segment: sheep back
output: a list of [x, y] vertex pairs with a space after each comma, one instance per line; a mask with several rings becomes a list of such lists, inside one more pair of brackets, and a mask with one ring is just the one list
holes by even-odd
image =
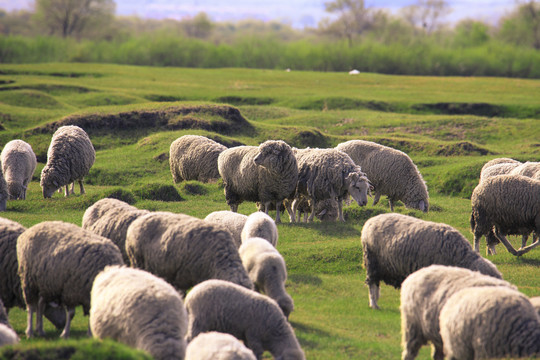
[[56, 302], [71, 308], [81, 304], [86, 316], [90, 307], [90, 292], [94, 278], [105, 266], [110, 265], [123, 264], [121, 253], [117, 247], [110, 240], [83, 229], [75, 225], [59, 221], [45, 221], [29, 228], [20, 235], [17, 241], [18, 272], [20, 276], [22, 289], [26, 304], [37, 304], [41, 296], [46, 303]]
[[186, 343], [184, 337], [187, 330], [187, 314], [181, 298], [177, 291], [165, 281], [143, 270], [116, 266], [109, 266], [96, 276], [91, 293], [90, 326], [93, 336], [101, 339], [109, 338], [149, 353], [157, 360], [184, 358]]
[[440, 318], [440, 330], [447, 358], [465, 360], [471, 359], [530, 357], [540, 356], [540, 317], [526, 296], [513, 289], [502, 287], [475, 287], [463, 289], [451, 296], [441, 311]]
[[213, 331], [205, 333], [202, 333], [196, 336], [189, 344], [186, 350], [186, 355], [185, 360], [256, 360], [254, 353], [232, 335]]
[[95, 151], [91, 141], [87, 134], [84, 130], [77, 126], [61, 126], [53, 135], [47, 154], [47, 163], [41, 173], [41, 179], [40, 184], [43, 189], [43, 193], [44, 197], [51, 197], [54, 192], [63, 186], [77, 181], [81, 181], [87, 175], [95, 160]]
[[491, 177], [501, 175], [510, 174], [515, 168], [520, 166], [520, 163], [499, 163], [488, 167], [481, 171], [480, 177], [480, 181], [484, 180]]
[[0, 159], [2, 166], [2, 170], [7, 184], [9, 196], [10, 199], [25, 199], [26, 195], [27, 187], [31, 180], [37, 164], [37, 160], [34, 152], [31, 146], [26, 142], [17, 139], [7, 143], [0, 154]]
[[540, 180], [540, 162], [525, 162], [527, 163], [520, 164], [513, 169], [511, 170], [509, 174], [514, 175], [520, 175], [530, 177], [536, 180]]
[[241, 237], [242, 231], [247, 220], [248, 216], [230, 211], [225, 210], [223, 211], [216, 211], [211, 213], [204, 218], [204, 220], [214, 224], [217, 224], [227, 229], [231, 234], [235, 244], [237, 248], [240, 247], [242, 241]]
[[177, 289], [184, 291], [204, 280], [216, 278], [230, 281], [251, 289], [253, 285], [243, 267], [236, 247], [230, 233], [222, 227], [188, 215], [163, 212], [153, 212], [138, 218], [128, 228], [126, 240], [126, 250], [132, 266], [143, 269], [163, 278], [170, 283]]
[[275, 358], [300, 359], [306, 359], [296, 338], [292, 328], [274, 300], [232, 283], [220, 280], [208, 280], [194, 287], [186, 296], [185, 303], [189, 316], [187, 339], [189, 341], [201, 333], [211, 331], [216, 331], [230, 334], [243, 341], [254, 353], [259, 360], [265, 350], [270, 351]]
[[169, 159], [170, 165], [170, 170], [175, 184], [184, 180], [196, 180], [206, 182], [210, 180], [219, 178], [219, 174], [217, 164], [217, 160], [220, 153], [228, 148], [204, 136], [192, 135], [184, 135], [173, 142], [170, 147], [170, 155]]
[[483, 172], [488, 168], [492, 166], [505, 163], [510, 164], [516, 164], [516, 166], [522, 163], [518, 161], [510, 158], [496, 158], [489, 161], [484, 164], [481, 170], [481, 174]]
[[265, 239], [276, 248], [278, 241], [278, 231], [277, 226], [275, 222], [270, 216], [263, 212], [258, 211], [248, 215], [241, 233], [241, 243], [250, 238], [256, 237]]
[[147, 210], [141, 210], [120, 200], [110, 198], [106, 198], [98, 201], [88, 208], [83, 215], [82, 224], [82, 228], [109, 239], [120, 249], [124, 262], [129, 265], [129, 259], [126, 252], [125, 245], [127, 231], [132, 222], [138, 218], [149, 213]]

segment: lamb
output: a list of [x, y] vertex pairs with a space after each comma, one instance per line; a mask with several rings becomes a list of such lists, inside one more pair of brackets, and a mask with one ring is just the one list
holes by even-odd
[[505, 175], [511, 173], [515, 168], [520, 167], [521, 163], [499, 163], [486, 168], [485, 169], [481, 171], [480, 177], [480, 181], [481, 181], [487, 178], [494, 177], [492, 176]]
[[516, 290], [504, 287], [474, 287], [464, 289], [451, 296], [441, 311], [439, 321], [440, 331], [444, 346], [444, 352], [448, 359], [460, 359], [460, 360], [529, 357], [540, 357], [540, 317], [528, 298]]
[[269, 203], [274, 203], [276, 207], [276, 223], [280, 223], [280, 207], [283, 200], [294, 192], [298, 179], [298, 167], [296, 159], [290, 146], [280, 140], [268, 140], [257, 147], [251, 146], [241, 146], [228, 149], [222, 152], [218, 158], [218, 169], [223, 181], [226, 200], [232, 211], [237, 212], [238, 206], [242, 201], [259, 201], [265, 205], [265, 213], [268, 213]]
[[[323, 222], [333, 222], [337, 221], [338, 217], [338, 203], [336, 199], [326, 199], [318, 202], [315, 206], [315, 217]], [[308, 222], [308, 217], [311, 213], [312, 201], [305, 197], [302, 196], [293, 200], [292, 206], [298, 211], [297, 218], [299, 222], [303, 217], [303, 222]], [[299, 202], [296, 204], [293, 202]]]
[[181, 297], [172, 286], [162, 279], [142, 270], [118, 266], [108, 266], [95, 277], [91, 293], [90, 326], [93, 336], [100, 339], [109, 338], [135, 348], [148, 352], [156, 360], [174, 359], [184, 359], [187, 344], [184, 338], [187, 330], [187, 314]]
[[37, 160], [32, 148], [29, 144], [21, 140], [12, 140], [5, 145], [0, 155], [0, 160], [2, 164], [2, 170], [8, 187], [9, 199], [25, 199], [28, 185], [32, 179], [37, 164]]
[[427, 186], [416, 166], [408, 155], [398, 150], [369, 141], [359, 140], [352, 140], [340, 144], [335, 148], [348, 154], [357, 165], [359, 165], [366, 174], [374, 188], [375, 193], [373, 205], [377, 204], [381, 195], [387, 195], [391, 211], [395, 211], [393, 206], [396, 201], [401, 200], [407, 208], [417, 209], [427, 213], [429, 206], [429, 198]]
[[16, 333], [13, 329], [9, 323], [8, 319], [7, 314], [1, 301], [0, 302], [0, 347], [7, 345], [15, 344], [19, 342], [19, 339]]
[[239, 249], [240, 257], [244, 266], [247, 271], [256, 291], [263, 293], [275, 300], [287, 318], [294, 309], [294, 303], [292, 297], [285, 291], [285, 282], [287, 278], [287, 271], [285, 262], [283, 258], [276, 248], [265, 239], [255, 237], [247, 239], [243, 242]]
[[[521, 256], [540, 244], [538, 239], [531, 245], [525, 246], [528, 235], [532, 232], [540, 233], [540, 180], [535, 180], [531, 178], [519, 175], [501, 175], [483, 180], [473, 191], [471, 199], [472, 211], [470, 219], [471, 229], [474, 235], [474, 245], [475, 251], [479, 252], [479, 244], [481, 237], [485, 234], [488, 244], [488, 253], [495, 253], [495, 247], [498, 239], [512, 255]], [[516, 251], [504, 235], [521, 234], [523, 238], [521, 248]]]
[[170, 155], [169, 159], [170, 165], [170, 169], [174, 182], [178, 183], [184, 180], [196, 180], [206, 182], [220, 177], [217, 165], [217, 160], [220, 153], [228, 148], [204, 136], [192, 135], [184, 135], [175, 140], [170, 147]]
[[70, 183], [79, 182], [81, 195], [85, 193], [83, 182], [83, 178], [87, 175], [95, 160], [95, 151], [90, 139], [85, 131], [77, 126], [70, 125], [59, 127], [53, 135], [47, 154], [47, 163], [41, 173], [41, 179], [40, 184], [42, 188], [44, 198], [50, 198], [57, 189], [65, 185], [65, 196], [69, 196], [70, 192], [68, 187]]
[[266, 349], [277, 359], [285, 359], [290, 360], [297, 359], [304, 360], [305, 356], [290, 325], [275, 301], [267, 297], [232, 283], [221, 280], [208, 280], [194, 287], [186, 296], [185, 303], [189, 315], [187, 341], [191, 340], [201, 333], [211, 331], [228, 333], [243, 341], [246, 346], [252, 350], [257, 359], [261, 359], [263, 353]]
[[514, 175], [521, 175], [525, 176], [530, 177], [536, 180], [540, 180], [540, 162], [527, 162], [522, 164], [521, 164], [513, 169], [509, 174]]
[[224, 210], [226, 211], [216, 211], [211, 213], [204, 218], [205, 221], [225, 227], [231, 234], [235, 244], [238, 249], [242, 243], [241, 234], [245, 224], [248, 217], [247, 215], [241, 214], [234, 212]]
[[266, 240], [271, 243], [275, 247], [277, 247], [278, 239], [278, 230], [276, 224], [272, 218], [265, 213], [261, 212], [254, 212], [248, 216], [241, 233], [241, 239], [242, 243], [248, 239], [253, 237], [257, 237], [262, 238]]
[[403, 353], [402, 360], [412, 360], [417, 356], [421, 346], [431, 342], [433, 347], [433, 359], [440, 360], [444, 359], [443, 344], [439, 327], [439, 315], [447, 300], [456, 292], [468, 287], [490, 286], [507, 287], [515, 290], [514, 286], [503, 280], [499, 279], [466, 269], [457, 267], [437, 265], [431, 265], [415, 272], [408, 276], [402, 284], [401, 293], [401, 328]]
[[[296, 149], [295, 153], [298, 163], [299, 172], [296, 198], [303, 196], [309, 198], [312, 202], [312, 207], [310, 216], [307, 221], [312, 221], [315, 214], [315, 209], [320, 201], [331, 199], [336, 199], [338, 206], [338, 217], [340, 221], [345, 221], [343, 216], [342, 205], [343, 199], [349, 194], [355, 199], [359, 206], [365, 206], [367, 203], [367, 197], [370, 190], [370, 184], [368, 179], [359, 166], [355, 165], [351, 158], [343, 152], [333, 149]], [[293, 207], [293, 211], [295, 214], [297, 209]]]
[[362, 230], [361, 239], [363, 251], [363, 264], [366, 269], [366, 283], [369, 287], [369, 299], [370, 307], [378, 310], [379, 284], [381, 280], [398, 289], [406, 277], [415, 271], [433, 264], [455, 266], [477, 271], [496, 278], [502, 278], [501, 274], [491, 262], [483, 258], [471, 248], [470, 244], [465, 237], [449, 225], [422, 220], [410, 216], [393, 213], [388, 213], [375, 216], [367, 220]]
[[[0, 275], [0, 301], [4, 304], [7, 314], [12, 307], [26, 308], [26, 306], [23, 295], [18, 271], [17, 250], [16, 252], [17, 238], [27, 229], [18, 223], [4, 218], [0, 218]], [[45, 317], [51, 321], [55, 327], [60, 329], [65, 326], [65, 311], [48, 303], [46, 303], [44, 313]]]
[[127, 229], [134, 220], [150, 212], [146, 210], [141, 210], [120, 200], [109, 198], [105, 198], [96, 202], [85, 211], [82, 221], [82, 228], [109, 239], [120, 249], [124, 262], [129, 265], [129, 259], [126, 252], [125, 245]]
[[126, 250], [132, 266], [143, 269], [163, 278], [177, 289], [184, 292], [193, 286], [207, 279], [221, 279], [236, 283], [249, 289], [253, 289], [253, 284], [243, 266], [237, 249], [230, 233], [224, 228], [187, 215], [164, 212], [155, 212], [140, 217], [131, 224], [127, 231], [126, 244]]
[[82, 305], [84, 314], [88, 315], [90, 304], [90, 293], [93, 281], [96, 275], [107, 265], [119, 265], [123, 264], [121, 252], [110, 240], [83, 229], [75, 225], [59, 221], [46, 221], [33, 226], [22, 233], [17, 240], [18, 271], [21, 279], [21, 286], [27, 307], [28, 315], [28, 322], [26, 332], [27, 337], [34, 337], [33, 314], [36, 313], [36, 330], [38, 335], [44, 336], [42, 320], [43, 308], [45, 303], [55, 302], [66, 308], [67, 312], [65, 327], [60, 337], [68, 339], [70, 332], [70, 323], [77, 305]]
[[254, 353], [232, 335], [213, 331], [205, 333], [202, 333], [196, 336], [189, 344], [186, 350], [186, 355], [185, 360], [256, 360]]

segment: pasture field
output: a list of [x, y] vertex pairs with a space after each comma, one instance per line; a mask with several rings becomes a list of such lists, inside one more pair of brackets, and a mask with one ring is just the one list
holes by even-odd
[[[510, 157], [523, 161], [540, 161], [540, 81], [519, 79], [391, 76], [365, 73], [354, 76], [343, 73], [289, 72], [275, 70], [158, 68], [95, 64], [63, 64], [0, 65], [0, 148], [11, 139], [21, 138], [31, 144], [38, 158], [38, 165], [26, 201], [10, 201], [1, 216], [17, 221], [28, 227], [45, 220], [62, 220], [80, 225], [85, 209], [101, 198], [112, 195], [146, 209], [179, 212], [202, 218], [212, 211], [227, 209], [221, 181], [204, 184], [194, 181], [174, 185], [168, 166], [168, 151], [172, 141], [185, 134], [203, 134], [228, 145], [256, 145], [268, 139], [281, 139], [296, 147], [331, 147], [349, 139], [364, 139], [379, 142], [407, 152], [418, 166], [427, 183], [430, 194], [430, 211], [426, 214], [406, 208], [398, 202], [397, 212], [452, 225], [472, 241], [469, 225], [471, 193], [477, 183], [482, 165], [494, 157]], [[278, 249], [285, 258], [289, 273], [287, 288], [296, 304], [290, 320], [308, 359], [397, 359], [401, 355], [400, 339], [399, 291], [382, 283], [379, 312], [369, 308], [360, 240], [362, 225], [372, 216], [390, 211], [384, 198], [378, 205], [359, 208], [356, 204], [345, 207], [346, 223], [290, 224], [286, 215], [279, 229]], [[97, 152], [96, 161], [85, 182], [87, 194], [66, 198], [57, 193], [50, 199], [43, 199], [38, 181], [55, 125], [78, 124], [89, 133]], [[520, 258], [513, 257], [499, 244], [498, 254], [490, 257], [507, 279], [528, 296], [540, 296], [540, 250], [536, 249]], [[59, 333], [46, 321], [47, 340], [27, 340], [24, 335], [26, 316], [24, 310], [12, 309], [9, 319], [21, 337], [23, 347], [41, 347], [66, 344], [58, 339]], [[85, 342], [88, 319], [79, 308], [72, 329], [75, 347]], [[243, 203], [238, 210], [246, 215], [256, 210], [254, 203]], [[424, 347], [418, 359], [430, 359], [430, 348]], [[485, 243], [483, 239], [480, 252], [485, 256]], [[513, 241], [516, 248], [521, 240], [514, 236]]]

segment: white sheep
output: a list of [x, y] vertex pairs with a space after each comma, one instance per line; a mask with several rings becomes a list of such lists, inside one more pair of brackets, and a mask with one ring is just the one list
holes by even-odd
[[242, 241], [241, 237], [242, 231], [247, 220], [249, 216], [241, 214], [234, 212], [225, 210], [223, 211], [215, 211], [207, 215], [204, 220], [214, 224], [217, 224], [221, 226], [226, 228], [231, 234], [237, 248], [241, 245]]
[[491, 160], [484, 164], [481, 170], [481, 173], [485, 171], [488, 168], [495, 165], [502, 164], [516, 164], [516, 166], [521, 164], [521, 162], [517, 160], [509, 158], [496, 158]]
[[174, 141], [170, 147], [170, 155], [169, 159], [170, 165], [170, 169], [174, 182], [178, 183], [184, 180], [196, 180], [206, 182], [210, 180], [219, 178], [219, 174], [217, 164], [217, 160], [220, 153], [228, 148], [204, 136], [192, 135], [184, 135]]
[[57, 189], [66, 186], [65, 191], [65, 197], [70, 194], [68, 186], [76, 181], [79, 183], [81, 195], [85, 193], [83, 182], [83, 178], [87, 175], [95, 160], [95, 151], [90, 139], [85, 131], [79, 127], [70, 125], [71, 126], [63, 126], [57, 129], [52, 138], [47, 154], [47, 163], [41, 173], [41, 177], [40, 184], [43, 190], [43, 194], [44, 198], [50, 198]]
[[526, 162], [522, 164], [521, 164], [513, 169], [509, 174], [512, 175], [521, 175], [525, 176], [530, 177], [536, 180], [540, 180], [540, 162]]
[[243, 242], [239, 249], [240, 258], [247, 272], [257, 291], [265, 294], [276, 301], [287, 319], [294, 308], [294, 302], [290, 295], [285, 291], [285, 284], [287, 277], [287, 271], [285, 262], [283, 258], [276, 248], [265, 239], [255, 237], [247, 239]]
[[401, 323], [402, 345], [403, 350], [402, 359], [407, 360], [415, 359], [421, 347], [430, 342], [433, 348], [433, 359], [438, 360], [444, 359], [443, 344], [439, 327], [439, 318], [440, 312], [448, 299], [455, 293], [465, 288], [483, 286], [500, 286], [514, 288], [511, 284], [506, 281], [463, 268], [439, 265], [431, 265], [415, 272], [408, 276], [402, 284], [401, 291]]
[[[7, 312], [13, 307], [26, 308], [26, 304], [22, 292], [20, 278], [18, 272], [17, 249], [17, 238], [27, 229], [15, 221], [3, 218], [0, 218], [0, 275], [0, 298], [4, 305]], [[45, 317], [51, 321], [56, 328], [60, 329], [65, 326], [65, 312], [62, 308], [53, 306], [47, 302], [44, 312]]]
[[18, 336], [9, 323], [8, 319], [7, 314], [1, 301], [0, 302], [0, 347], [7, 345], [11, 345], [15, 344], [19, 342]]
[[185, 353], [187, 344], [184, 338], [187, 330], [187, 314], [182, 299], [176, 290], [164, 280], [142, 270], [117, 266], [108, 266], [95, 277], [91, 293], [90, 328], [94, 337], [101, 339], [109, 338], [132, 347], [148, 352], [155, 360], [182, 359]]
[[177, 290], [185, 291], [202, 281], [209, 279], [221, 279], [230, 281], [252, 289], [253, 285], [246, 271], [243, 266], [230, 232], [219, 226], [187, 215], [164, 212], [154, 212], [140, 217], [133, 222], [128, 229], [126, 239], [126, 250], [132, 266], [143, 269], [163, 278], [174, 286]]
[[185, 360], [256, 360], [255, 356], [252, 351], [233, 336], [229, 334], [212, 331], [211, 332], [201, 333], [194, 338], [187, 346]]
[[[474, 248], [478, 253], [481, 236], [486, 236], [488, 247], [486, 252], [495, 254], [495, 246], [499, 241], [514, 255], [519, 256], [524, 254], [540, 244], [539, 240], [526, 247], [527, 236], [532, 232], [540, 233], [540, 180], [535, 180], [531, 178], [519, 175], [501, 175], [482, 180], [473, 191], [471, 199], [472, 210], [470, 219], [471, 229], [474, 235]], [[516, 251], [504, 235], [522, 235], [522, 247]]]
[[209, 280], [196, 285], [186, 296], [185, 303], [189, 316], [187, 340], [191, 340], [201, 333], [211, 331], [228, 333], [243, 341], [246, 346], [252, 350], [257, 359], [261, 359], [263, 352], [267, 349], [276, 359], [299, 360], [304, 360], [305, 356], [291, 326], [275, 301], [256, 292], [223, 280]]
[[483, 170], [481, 172], [480, 177], [480, 181], [494, 176], [505, 175], [511, 173], [515, 168], [520, 166], [522, 164], [515, 162], [517, 163], [500, 163], [487, 167]]
[[401, 151], [369, 141], [359, 140], [352, 140], [340, 144], [335, 148], [348, 154], [357, 165], [361, 166], [363, 172], [365, 172], [374, 188], [375, 195], [373, 205], [377, 204], [381, 195], [387, 195], [391, 211], [393, 211], [393, 206], [395, 201], [401, 200], [407, 208], [412, 208], [427, 212], [429, 208], [429, 197], [426, 184], [416, 166], [408, 155]]
[[7, 184], [0, 166], [0, 212], [5, 211], [6, 211], [8, 197], [9, 197]]
[[378, 309], [379, 288], [380, 280], [396, 288], [400, 287], [405, 278], [415, 271], [433, 264], [455, 266], [477, 271], [498, 278], [502, 278], [501, 274], [493, 264], [474, 251], [465, 237], [449, 225], [422, 220], [414, 217], [395, 213], [388, 213], [375, 216], [367, 220], [362, 230], [361, 239], [363, 251], [363, 264], [366, 270], [366, 283], [369, 287], [369, 297], [370, 307]]
[[71, 320], [75, 311], [75, 306], [82, 305], [84, 314], [88, 315], [90, 307], [90, 293], [93, 281], [96, 275], [107, 265], [119, 265], [123, 264], [121, 252], [110, 240], [83, 229], [75, 225], [59, 221], [46, 221], [33, 226], [26, 230], [18, 237], [17, 244], [18, 271], [21, 281], [21, 286], [27, 307], [28, 315], [28, 321], [26, 335], [31, 338], [34, 334], [33, 321], [33, 314], [36, 313], [36, 330], [38, 335], [43, 336], [42, 310], [44, 304], [55, 302], [66, 308], [67, 312], [65, 327], [60, 337], [69, 338]]
[[5, 180], [6, 180], [10, 199], [25, 199], [28, 185], [32, 179], [37, 164], [37, 160], [34, 152], [31, 146], [27, 143], [21, 140], [12, 140], [5, 145], [0, 155], [0, 159]]
[[[370, 185], [368, 179], [359, 166], [355, 164], [351, 158], [345, 153], [335, 149], [295, 149], [295, 153], [298, 163], [299, 172], [297, 188], [295, 198], [302, 196], [309, 198], [312, 202], [311, 206], [312, 208], [308, 221], [312, 221], [316, 213], [315, 209], [320, 201], [331, 199], [336, 199], [338, 207], [338, 220], [345, 221], [343, 216], [342, 205], [343, 199], [350, 194], [355, 199], [359, 206], [365, 206], [370, 189]], [[297, 209], [294, 206], [292, 210], [295, 214]]]
[[243, 242], [248, 239], [253, 237], [257, 237], [265, 239], [269, 242], [276, 248], [278, 241], [278, 230], [275, 222], [270, 216], [263, 212], [254, 212], [248, 216], [245, 223], [241, 233], [241, 241]]
[[461, 290], [450, 297], [441, 311], [439, 321], [440, 331], [444, 346], [444, 352], [447, 359], [471, 360], [476, 359], [514, 358], [520, 357], [535, 358], [540, 356], [540, 318], [536, 310], [527, 297], [516, 290], [505, 287], [473, 287]]
[[218, 158], [218, 169], [223, 181], [226, 200], [232, 211], [237, 212], [238, 206], [243, 201], [261, 202], [265, 207], [265, 213], [268, 213], [270, 204], [274, 203], [276, 207], [276, 223], [280, 223], [280, 208], [282, 201], [294, 192], [298, 178], [298, 167], [296, 159], [290, 146], [280, 140], [269, 140], [257, 146], [241, 146], [228, 149], [222, 152]]
[[128, 228], [133, 221], [138, 218], [149, 213], [149, 211], [136, 208], [120, 200], [109, 198], [105, 198], [96, 202], [85, 211], [82, 221], [82, 228], [109, 239], [120, 249], [125, 263], [129, 265], [129, 259], [126, 252], [125, 246], [126, 236]]
[[[330, 198], [318, 202], [315, 205], [315, 217], [323, 222], [333, 222], [337, 221], [339, 214], [339, 208], [337, 200], [332, 198]], [[312, 210], [312, 200], [300, 195], [299, 197], [293, 200], [291, 208], [295, 208], [297, 212], [295, 215], [299, 222], [303, 219], [303, 222], [307, 222]]]

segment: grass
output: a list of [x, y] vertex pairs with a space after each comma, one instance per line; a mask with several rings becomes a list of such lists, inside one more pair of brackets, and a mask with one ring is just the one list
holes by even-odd
[[[85, 209], [100, 198], [114, 196], [144, 209], [179, 212], [202, 218], [212, 211], [227, 209], [221, 180], [205, 184], [195, 181], [173, 184], [168, 163], [168, 151], [172, 141], [185, 134], [205, 135], [230, 146], [243, 144], [256, 145], [268, 139], [283, 139], [293, 146], [330, 147], [346, 140], [358, 138], [377, 141], [407, 152], [418, 166], [430, 190], [430, 212], [426, 214], [397, 205], [396, 212], [453, 225], [472, 242], [469, 226], [470, 194], [477, 183], [481, 166], [494, 157], [510, 157], [523, 161], [538, 161], [540, 154], [538, 80], [479, 78], [390, 76], [365, 73], [355, 76], [339, 73], [291, 72], [239, 69], [214, 69], [210, 70], [85, 64], [30, 64], [26, 65], [0, 65], [0, 120], [4, 129], [0, 133], [0, 145], [18, 137], [32, 144], [39, 161], [26, 201], [10, 201], [3, 215], [28, 227], [47, 220], [62, 220], [80, 225]], [[289, 224], [287, 218], [279, 227], [279, 250], [285, 258], [289, 273], [287, 289], [295, 300], [295, 309], [290, 319], [308, 359], [390, 359], [400, 357], [399, 291], [382, 284], [379, 312], [369, 309], [360, 241], [362, 226], [369, 217], [390, 211], [384, 197], [378, 205], [360, 208], [356, 205], [345, 206], [346, 223]], [[85, 181], [87, 194], [65, 198], [60, 194], [44, 200], [38, 183], [53, 129], [67, 119], [94, 125], [86, 127], [97, 151], [96, 161]], [[499, 246], [498, 254], [490, 257], [506, 278], [528, 296], [540, 296], [540, 251], [533, 251], [517, 259]], [[74, 339], [68, 343], [56, 339], [60, 333], [46, 321], [47, 340], [25, 340], [26, 316], [24, 310], [12, 309], [9, 320], [22, 338], [21, 348], [73, 345], [77, 348], [88, 346], [86, 331], [88, 320], [79, 309], [73, 324]], [[166, 112], [173, 108], [205, 109], [173, 117]], [[254, 203], [242, 203], [238, 210], [245, 215], [255, 211]], [[428, 359], [430, 351], [427, 347], [420, 352], [419, 359]], [[164, 122], [148, 125], [148, 121], [157, 121], [156, 116]], [[125, 121], [123, 126], [111, 126], [120, 120]], [[481, 252], [485, 255], [485, 242], [481, 243]], [[513, 237], [515, 247], [521, 241]]]

